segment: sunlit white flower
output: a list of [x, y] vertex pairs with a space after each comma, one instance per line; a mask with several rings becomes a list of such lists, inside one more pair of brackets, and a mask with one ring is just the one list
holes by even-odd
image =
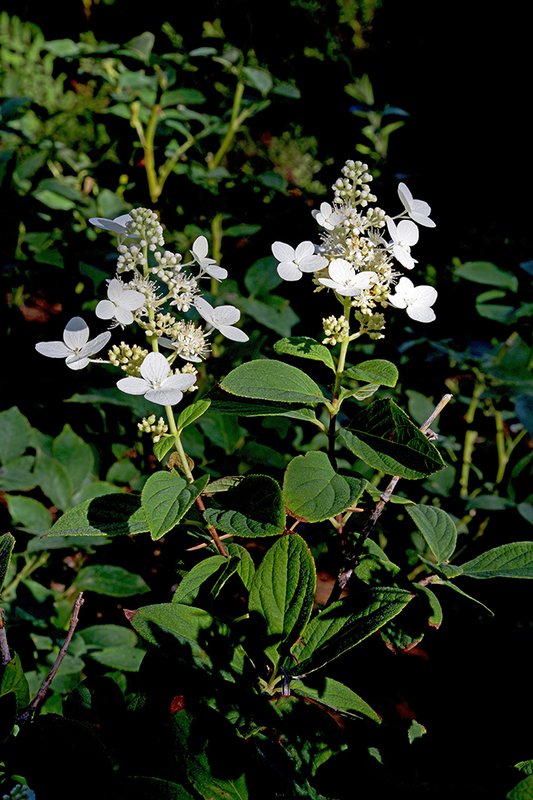
[[318, 281], [323, 285], [333, 289], [339, 294], [345, 296], [356, 296], [360, 294], [362, 290], [367, 288], [376, 281], [377, 277], [376, 273], [372, 271], [357, 272], [350, 263], [343, 259], [339, 258], [330, 262], [329, 269], [329, 278], [319, 278]]
[[115, 319], [117, 323], [122, 326], [131, 324], [134, 320], [133, 311], [136, 311], [143, 307], [146, 301], [145, 296], [139, 292], [128, 288], [119, 280], [115, 278], [109, 281], [107, 294], [109, 299], [100, 301], [96, 307], [95, 312], [97, 317], [104, 320], [108, 320]]
[[216, 260], [209, 257], [207, 257], [208, 249], [208, 242], [206, 237], [204, 235], [197, 237], [192, 246], [191, 252], [196, 263], [200, 266], [201, 270], [217, 280], [224, 280], [228, 274], [227, 270], [216, 265]]
[[201, 297], [196, 297], [194, 303], [195, 307], [199, 313], [203, 318], [212, 328], [216, 329], [227, 338], [235, 341], [244, 342], [249, 340], [248, 335], [233, 325], [239, 320], [241, 315], [239, 310], [235, 307], [230, 305], [223, 305], [216, 308], [213, 307]]
[[53, 358], [65, 358], [66, 364], [70, 369], [79, 370], [88, 365], [90, 358], [102, 349], [110, 339], [111, 334], [108, 330], [89, 341], [89, 328], [83, 319], [79, 317], [74, 317], [67, 324], [64, 330], [63, 341], [40, 342], [35, 345], [36, 350], [41, 354]]
[[398, 195], [407, 213], [414, 222], [425, 227], [436, 227], [435, 222], [430, 219], [431, 208], [427, 202], [413, 198], [412, 194], [408, 188], [404, 183], [400, 183], [398, 187]]
[[408, 316], [415, 321], [424, 322], [430, 322], [435, 320], [436, 316], [431, 306], [434, 304], [437, 298], [437, 292], [433, 287], [426, 285], [414, 286], [411, 280], [406, 277], [401, 277], [397, 285], [394, 294], [389, 295], [389, 301], [396, 307], [402, 309], [406, 309]]
[[402, 266], [408, 269], [412, 269], [417, 262], [410, 254], [411, 246], [417, 243], [419, 236], [419, 232], [417, 226], [411, 220], [401, 220], [397, 226], [392, 219], [387, 216], [386, 221], [389, 234], [392, 240], [390, 247], [392, 253]]
[[124, 236], [131, 236], [128, 229], [128, 224], [133, 222], [132, 218], [130, 214], [124, 214], [112, 219], [103, 218], [97, 217], [89, 219], [89, 223], [98, 228], [105, 230]]
[[327, 201], [320, 204], [320, 209], [312, 211], [313, 216], [319, 225], [327, 230], [332, 230], [343, 221], [345, 215], [337, 209], [334, 209]]
[[281, 278], [287, 281], [295, 281], [300, 279], [303, 273], [311, 273], [324, 268], [327, 266], [327, 259], [320, 255], [314, 253], [314, 244], [308, 240], [301, 243], [294, 249], [290, 245], [277, 241], [271, 245], [272, 253], [279, 262], [277, 271]]
[[162, 354], [153, 352], [146, 356], [141, 365], [140, 370], [141, 377], [127, 377], [117, 381], [117, 387], [123, 392], [134, 395], [142, 395], [149, 401], [163, 405], [175, 405], [183, 398], [183, 391], [191, 387], [196, 381], [196, 376], [192, 374], [171, 374], [171, 369], [167, 360]]

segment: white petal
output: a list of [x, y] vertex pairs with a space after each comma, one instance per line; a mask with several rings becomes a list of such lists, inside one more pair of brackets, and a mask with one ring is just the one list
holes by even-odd
[[162, 405], [175, 405], [182, 399], [183, 393], [178, 389], [171, 389], [160, 388], [158, 389], [151, 389], [145, 393], [145, 398], [150, 401]]
[[388, 231], [391, 238], [395, 243], [399, 238], [396, 224], [394, 222], [389, 216], [385, 217]]
[[129, 325], [133, 323], [134, 319], [133, 315], [131, 311], [125, 308], [117, 307], [115, 313], [115, 317], [118, 323], [122, 325]]
[[135, 311], [141, 308], [145, 303], [146, 298], [143, 294], [135, 290], [131, 290], [125, 289], [122, 294], [118, 304], [121, 308], [127, 309], [130, 311]]
[[273, 254], [278, 261], [283, 262], [289, 262], [295, 259], [295, 250], [291, 246], [287, 244], [282, 242], [277, 241], [272, 244], [271, 249]]
[[122, 282], [117, 279], [111, 279], [108, 284], [107, 294], [109, 299], [116, 304], [118, 304], [123, 294], [124, 290]]
[[398, 239], [403, 243], [411, 246], [417, 243], [419, 238], [419, 231], [415, 223], [409, 220], [401, 220], [398, 225]]
[[328, 263], [328, 261], [325, 257], [317, 255], [311, 255], [306, 257], [299, 262], [299, 267], [302, 272], [308, 273], [317, 271], [326, 267]]
[[407, 269], [413, 269], [416, 263], [417, 263], [415, 259], [413, 259], [411, 255], [404, 250], [400, 245], [395, 244], [392, 249], [393, 254], [398, 261], [403, 266]]
[[156, 383], [161, 384], [168, 375], [170, 370], [170, 367], [167, 360], [162, 354], [153, 352], [146, 356], [140, 368], [141, 375], [151, 384]]
[[388, 299], [391, 304], [397, 308], [402, 309], [406, 309], [407, 305], [406, 299], [400, 294], [391, 294]]
[[437, 299], [438, 293], [432, 286], [422, 285], [414, 288], [410, 305], [417, 306], [424, 306], [429, 307], [433, 305]]
[[131, 221], [131, 216], [128, 214], [117, 217], [113, 220], [105, 218], [100, 218], [98, 217], [89, 219], [89, 223], [101, 229], [116, 233], [122, 235], [126, 235], [128, 232], [126, 226], [127, 222]]
[[196, 381], [196, 375], [192, 374], [181, 373], [179, 374], [171, 375], [162, 384], [161, 388], [166, 389], [178, 389], [182, 390], [190, 388]]
[[75, 370], [79, 370], [85, 368], [89, 363], [89, 359], [85, 357], [81, 357], [73, 355], [66, 358], [66, 364], [70, 369]]
[[35, 345], [35, 349], [42, 355], [53, 358], [65, 358], [72, 354], [72, 352], [63, 342], [55, 341], [50, 342], [40, 342]]
[[377, 273], [370, 271], [363, 271], [355, 276], [352, 282], [353, 285], [361, 289], [367, 288], [370, 284], [374, 283], [377, 278]]
[[312, 242], [308, 241], [304, 241], [299, 244], [296, 248], [294, 257], [295, 261], [299, 263], [303, 259], [314, 254], [314, 246]]
[[192, 246], [192, 252], [198, 259], [203, 260], [207, 256], [208, 250], [208, 242], [206, 236], [200, 235], [194, 242]]
[[196, 297], [194, 301], [194, 305], [198, 312], [209, 324], [213, 324], [214, 308], [204, 299], [200, 297]]
[[431, 308], [425, 306], [421, 307], [415, 306], [409, 306], [407, 309], [407, 313], [410, 318], [416, 321], [421, 322], [431, 322], [435, 320], [436, 316], [434, 312]]
[[206, 273], [216, 280], [224, 280], [228, 275], [228, 271], [225, 269], [215, 264], [206, 264], [204, 261], [203, 268]]
[[223, 305], [218, 307], [214, 310], [213, 319], [214, 323], [217, 328], [221, 325], [232, 325], [240, 319], [241, 313], [236, 307], [229, 305]]
[[109, 300], [101, 300], [97, 305], [95, 311], [96, 316], [101, 319], [106, 320], [115, 318], [116, 304]]
[[400, 200], [404, 206], [404, 208], [408, 211], [410, 210], [413, 200], [413, 196], [406, 184], [402, 182], [398, 186], [398, 193]]
[[328, 272], [331, 278], [335, 281], [341, 283], [345, 283], [351, 280], [355, 275], [355, 270], [346, 260], [339, 258], [331, 261]]
[[116, 385], [123, 392], [134, 395], [143, 395], [151, 388], [149, 383], [141, 378], [129, 376], [118, 381]]
[[288, 281], [296, 281], [301, 279], [303, 273], [299, 269], [293, 261], [286, 261], [279, 264], [277, 268], [277, 272], [282, 279]]
[[107, 344], [111, 337], [111, 333], [108, 331], [106, 331], [96, 337], [88, 342], [85, 346], [81, 348], [80, 353], [81, 356], [86, 356], [88, 357], [97, 353]]
[[427, 216], [413, 211], [411, 214], [411, 218], [418, 224], [425, 227], [432, 228], [436, 227], [436, 223]]
[[63, 339], [65, 343], [70, 350], [79, 350], [85, 345], [89, 337], [89, 329], [84, 320], [80, 317], [74, 317], [66, 325], [63, 335]]
[[412, 204], [412, 211], [425, 217], [429, 216], [431, 212], [431, 208], [427, 202], [420, 200], [414, 200]]
[[397, 294], [401, 294], [403, 296], [407, 296], [411, 295], [414, 289], [414, 284], [409, 278], [405, 277], [401, 277], [397, 285], [396, 290]]
[[243, 331], [236, 327], [223, 325], [218, 327], [218, 329], [222, 335], [231, 340], [241, 342], [245, 342], [249, 340], [248, 335]]

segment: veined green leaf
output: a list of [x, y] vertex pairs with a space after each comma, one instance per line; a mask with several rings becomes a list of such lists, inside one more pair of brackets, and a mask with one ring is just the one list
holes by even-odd
[[489, 550], [462, 565], [462, 575], [473, 578], [494, 578], [498, 577], [511, 578], [533, 578], [533, 542], [512, 542]]
[[9, 532], [0, 536], [0, 592], [2, 590], [15, 542], [14, 538]]
[[181, 603], [187, 605], [193, 605], [196, 598], [201, 587], [206, 581], [226, 564], [228, 560], [223, 555], [213, 555], [194, 565], [191, 569], [184, 577], [175, 592], [172, 598], [172, 603]]
[[335, 372], [335, 367], [331, 353], [328, 348], [312, 338], [303, 336], [283, 338], [274, 344], [274, 350], [278, 353], [292, 355], [322, 362]]
[[250, 554], [246, 548], [236, 543], [231, 542], [227, 546], [228, 553], [234, 557], [238, 557], [239, 561], [236, 570], [236, 572], [240, 577], [245, 588], [249, 591], [255, 574], [255, 564]]
[[105, 564], [97, 564], [82, 568], [74, 580], [74, 586], [83, 591], [92, 591], [96, 593], [116, 597], [125, 597], [148, 592], [149, 588], [141, 576], [133, 574], [121, 567]]
[[313, 522], [323, 521], [345, 511], [356, 503], [366, 486], [366, 481], [342, 476], [336, 473], [325, 453], [317, 451], [311, 451], [306, 454], [295, 457], [289, 464], [285, 473], [283, 488], [283, 502], [295, 518]]
[[455, 274], [467, 280], [488, 285], [506, 288], [516, 292], [518, 288], [518, 280], [516, 276], [501, 269], [491, 262], [480, 261], [474, 262], [467, 262], [455, 268]]
[[119, 536], [147, 532], [149, 528], [141, 507], [141, 499], [137, 496], [122, 493], [99, 496], [86, 501], [79, 505], [67, 510], [54, 524], [44, 537], [59, 535], [64, 536]]
[[200, 664], [210, 665], [210, 661], [200, 641], [204, 630], [219, 630], [220, 624], [206, 611], [197, 607], [176, 603], [162, 603], [142, 607], [128, 617], [135, 631], [143, 638], [151, 644], [163, 647], [168, 651], [169, 636], [174, 638], [179, 642], [188, 644], [196, 661]]
[[269, 536], [278, 535], [283, 532], [285, 524], [285, 513], [280, 488], [276, 481], [269, 476], [259, 475], [251, 475], [246, 477], [233, 488], [220, 494], [216, 499], [221, 508], [208, 508], [204, 513], [204, 517], [207, 523], [214, 526], [223, 532], [245, 537]]
[[382, 627], [401, 612], [406, 605], [412, 600], [414, 595], [405, 590], [393, 588], [367, 589], [358, 599], [357, 606], [351, 601], [339, 601], [324, 609], [313, 619], [304, 632], [302, 642], [293, 647], [293, 654], [297, 660], [297, 665], [290, 671], [293, 676], [303, 676], [317, 670], [355, 646]]
[[174, 472], [160, 471], [150, 476], [144, 486], [141, 495], [142, 508], [153, 540], [157, 540], [172, 529], [179, 522], [201, 493], [207, 484], [209, 479], [208, 475], [203, 476], [193, 483], [189, 483]]
[[381, 359], [372, 359], [363, 362], [344, 371], [343, 377], [367, 383], [382, 385], [389, 387], [395, 387], [398, 379], [398, 371], [395, 365], [391, 362]]
[[304, 540], [295, 533], [280, 538], [268, 551], [256, 571], [251, 585], [249, 599], [249, 609], [252, 620], [255, 614], [264, 621], [265, 652], [274, 665], [278, 663], [280, 656], [280, 648], [286, 649], [297, 639], [306, 625], [312, 610], [316, 584], [316, 572], [313, 558]]
[[424, 478], [445, 466], [437, 449], [413, 423], [405, 413], [390, 399], [376, 400], [368, 407], [363, 409], [352, 421], [349, 430], [341, 430], [339, 436], [344, 445], [354, 454], [368, 465], [385, 473], [411, 479]]
[[368, 717], [379, 724], [383, 719], [357, 694], [343, 684], [333, 679], [325, 677], [315, 686], [306, 685], [300, 680], [292, 680], [291, 685], [291, 691], [295, 694], [314, 700], [321, 704], [347, 715], [355, 717]]
[[182, 430], [189, 425], [202, 416], [209, 408], [211, 401], [207, 399], [200, 399], [184, 409], [179, 415], [177, 421], [178, 432]]
[[455, 551], [457, 540], [457, 530], [455, 524], [449, 515], [438, 507], [420, 504], [407, 506], [406, 509], [416, 525], [436, 559], [438, 563], [448, 561]]
[[316, 404], [325, 400], [318, 385], [301, 370], [295, 367], [276, 360], [266, 359], [258, 359], [244, 363], [229, 373], [221, 382], [221, 388], [229, 393], [242, 397], [286, 403]]
[[0, 462], [5, 463], [10, 461], [22, 455], [31, 442], [31, 425], [25, 416], [15, 407], [11, 407], [10, 409], [0, 412]]

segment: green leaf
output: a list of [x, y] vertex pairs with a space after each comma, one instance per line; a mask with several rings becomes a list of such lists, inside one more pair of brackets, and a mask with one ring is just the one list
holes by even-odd
[[492, 616], [494, 616], [494, 612], [487, 606], [482, 602], [476, 598], [467, 593], [461, 589], [455, 584], [448, 580], [444, 580], [438, 579], [433, 581], [433, 585], [440, 585], [445, 586], [449, 588], [467, 599], [475, 603], [480, 606], [484, 609]]
[[206, 412], [211, 404], [211, 401], [206, 399], [200, 399], [193, 403], [182, 411], [179, 415], [176, 423], [179, 432], [199, 418]]
[[399, 614], [415, 596], [406, 590], [391, 588], [367, 589], [359, 595], [355, 604], [351, 598], [347, 601], [339, 601], [324, 609], [313, 619], [304, 632], [303, 641], [293, 648], [293, 654], [297, 660], [296, 666], [290, 670], [293, 676], [304, 676], [320, 668], [355, 646], [382, 627]]
[[121, 790], [123, 786], [124, 796], [131, 800], [168, 800], [195, 800], [195, 797], [181, 785], [165, 779], [152, 777], [141, 777], [135, 776], [125, 778], [120, 784]]
[[291, 691], [295, 694], [306, 697], [344, 714], [355, 717], [366, 716], [379, 724], [382, 720], [380, 716], [357, 694], [343, 684], [333, 679], [325, 677], [315, 686], [311, 686], [299, 680], [291, 681]]
[[268, 536], [278, 535], [283, 532], [285, 524], [285, 513], [280, 488], [276, 481], [269, 476], [259, 475], [248, 475], [233, 488], [217, 497], [217, 501], [221, 508], [208, 508], [204, 513], [204, 517], [207, 523], [215, 527], [223, 532], [245, 537]]
[[353, 379], [359, 381], [391, 387], [395, 387], [398, 379], [398, 371], [396, 367], [393, 363], [386, 360], [378, 359], [371, 359], [363, 362], [344, 371], [343, 378]]
[[244, 431], [239, 425], [235, 415], [222, 415], [214, 411], [201, 419], [199, 425], [203, 433], [210, 442], [224, 450], [227, 455], [231, 455], [242, 441]]
[[153, 540], [157, 540], [175, 527], [195, 501], [208, 483], [209, 476], [204, 476], [193, 483], [189, 483], [174, 472], [160, 471], [150, 476], [144, 485], [141, 496], [142, 507]]
[[283, 338], [274, 344], [274, 351], [281, 354], [286, 354], [319, 361], [323, 363], [334, 371], [336, 370], [330, 350], [319, 342], [309, 337], [304, 336], [294, 337]]
[[145, 651], [139, 648], [127, 646], [113, 646], [97, 651], [93, 652], [89, 655], [93, 660], [103, 665], [111, 668], [117, 670], [133, 672], [137, 672], [145, 655]]
[[250, 554], [246, 548], [239, 544], [233, 542], [226, 545], [229, 556], [236, 557], [240, 560], [237, 565], [236, 572], [239, 576], [245, 588], [249, 591], [252, 584], [255, 572], [255, 564]]
[[388, 474], [410, 479], [424, 478], [445, 466], [437, 449], [413, 423], [405, 413], [390, 399], [376, 400], [368, 407], [363, 409], [353, 420], [349, 430], [341, 430], [339, 436], [344, 445], [359, 458], [370, 466]]
[[299, 403], [312, 405], [321, 402], [326, 402], [319, 387], [306, 373], [295, 367], [276, 360], [259, 359], [244, 363], [229, 373], [222, 381], [220, 385], [224, 391], [242, 397], [287, 403]]
[[487, 551], [462, 565], [462, 574], [467, 577], [484, 579], [497, 577], [516, 578], [533, 578], [533, 542], [524, 541], [505, 544]]
[[140, 498], [131, 494], [110, 494], [88, 500], [77, 506], [66, 511], [53, 525], [45, 537], [57, 535], [66, 536], [117, 536], [141, 533], [149, 530], [148, 524], [142, 511]]
[[167, 434], [169, 435], [164, 435], [156, 442], [154, 442], [153, 447], [154, 454], [158, 460], [158, 461], [162, 462], [167, 453], [172, 450], [175, 446], [175, 441], [173, 435]]
[[218, 626], [215, 620], [208, 612], [196, 607], [177, 603], [162, 603], [143, 607], [128, 616], [135, 631], [150, 643], [168, 649], [168, 637], [171, 636], [181, 643], [187, 643], [191, 648], [195, 658], [206, 664], [211, 663], [199, 642], [203, 630], [209, 630], [214, 633]]
[[34, 457], [29, 455], [23, 455], [11, 460], [0, 467], [0, 489], [6, 491], [28, 491], [34, 488], [38, 482], [36, 476], [32, 470], [34, 465]]
[[194, 565], [191, 569], [184, 577], [172, 597], [172, 602], [188, 605], [193, 605], [201, 587], [207, 580], [227, 564], [228, 559], [221, 555], [213, 555]]
[[457, 541], [457, 530], [455, 524], [449, 515], [438, 507], [420, 504], [421, 505], [408, 505], [406, 509], [416, 525], [436, 559], [438, 563], [448, 561], [454, 553]]
[[248, 85], [258, 90], [261, 94], [266, 95], [272, 89], [273, 81], [270, 73], [263, 69], [248, 67], [242, 67], [242, 74], [244, 78], [244, 82]]
[[16, 653], [11, 660], [5, 664], [0, 666], [0, 698], [10, 693], [14, 694], [16, 699], [17, 709], [23, 709], [29, 702], [29, 689], [25, 674], [19, 658]]
[[31, 443], [31, 425], [25, 416], [15, 407], [11, 407], [10, 409], [0, 412], [0, 462], [5, 463], [11, 461], [24, 453]]
[[11, 558], [11, 555], [14, 547], [15, 541], [14, 537], [10, 533], [6, 533], [0, 536], [0, 592], [2, 590]]
[[440, 602], [434, 592], [429, 587], [419, 584], [414, 584], [414, 587], [417, 592], [424, 594], [429, 605], [430, 610], [430, 614], [427, 621], [430, 627], [437, 629], [441, 626], [443, 619], [443, 611]]
[[249, 609], [253, 625], [255, 617], [259, 617], [264, 623], [263, 633], [267, 644], [265, 652], [275, 666], [279, 662], [281, 646], [285, 649], [295, 642], [307, 624], [312, 610], [316, 585], [316, 572], [313, 557], [304, 540], [294, 533], [281, 538], [269, 549], [255, 573], [250, 590], [249, 601]]
[[38, 451], [35, 464], [34, 476], [36, 480], [43, 492], [53, 503], [58, 508], [62, 510], [68, 509], [72, 505], [71, 501], [73, 496], [74, 488], [67, 469], [57, 459], [53, 458], [41, 451]]
[[244, 280], [245, 285], [251, 295], [261, 295], [270, 293], [283, 282], [281, 277], [278, 274], [275, 267], [276, 262], [272, 255], [257, 260], [247, 271]]
[[455, 275], [470, 281], [478, 283], [506, 288], [516, 292], [518, 288], [518, 280], [516, 276], [502, 270], [493, 263], [484, 261], [477, 261], [475, 262], [467, 262], [455, 268]]
[[7, 503], [9, 512], [14, 524], [31, 533], [43, 533], [49, 529], [52, 521], [50, 513], [46, 507], [40, 502], [30, 497], [6, 494], [5, 499]]
[[69, 425], [66, 425], [61, 433], [54, 440], [52, 446], [52, 455], [61, 465], [65, 470], [69, 477], [70, 485], [76, 490], [89, 480], [94, 467], [94, 456], [92, 448], [86, 443], [73, 431]]
[[[244, 313], [258, 322], [281, 336], [290, 336], [292, 328], [299, 321], [299, 317], [295, 313], [287, 300], [276, 295], [271, 294], [269, 295], [263, 295], [261, 300], [253, 298], [241, 298], [239, 301], [239, 306]], [[283, 181], [282, 176], [275, 176]]]
[[285, 473], [283, 488], [283, 500], [291, 515], [298, 519], [310, 522], [317, 522], [329, 519], [355, 505], [365, 488], [366, 481], [342, 476], [336, 473], [325, 453], [312, 450], [306, 454], [295, 457], [289, 464]]
[[506, 796], [506, 800], [533, 800], [533, 775], [529, 775], [519, 782]]
[[130, 629], [123, 626], [112, 624], [97, 624], [76, 632], [76, 636], [82, 638], [88, 649], [103, 649], [111, 647], [128, 647], [133, 648], [137, 642], [137, 638], [134, 632]]
[[80, 591], [92, 591], [96, 593], [114, 597], [126, 597], [144, 593], [149, 591], [149, 587], [141, 576], [130, 573], [122, 567], [103, 564], [98, 564], [82, 568], [74, 580], [74, 584]]

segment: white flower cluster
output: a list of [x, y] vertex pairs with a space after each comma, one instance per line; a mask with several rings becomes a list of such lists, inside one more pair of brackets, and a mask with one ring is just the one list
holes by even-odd
[[[209, 337], [215, 330], [233, 341], [246, 342], [248, 337], [237, 325], [241, 312], [231, 304], [214, 307], [201, 296], [200, 280], [207, 277], [221, 282], [229, 273], [208, 256], [208, 242], [205, 236], [198, 236], [192, 246], [189, 260], [184, 263], [181, 255], [165, 249], [163, 229], [155, 213], [143, 207], [113, 219], [93, 218], [88, 221], [97, 227], [118, 235], [118, 254], [116, 276], [107, 282], [107, 298], [99, 301], [95, 310], [97, 318], [110, 322], [110, 329], [128, 326], [136, 322], [153, 348], [151, 353], [136, 345], [130, 346], [123, 342], [110, 348], [108, 362], [92, 358], [105, 347], [111, 338], [111, 330], [89, 339], [89, 327], [81, 317], [75, 317], [66, 324], [62, 341], [37, 343], [36, 350], [43, 355], [54, 358], [64, 358], [69, 369], [80, 370], [94, 360], [119, 366], [128, 375], [117, 382], [118, 388], [128, 394], [141, 395], [152, 402], [164, 405], [174, 405], [182, 399], [184, 391], [194, 390], [196, 371], [192, 364], [202, 361], [209, 353]], [[187, 313], [191, 308], [197, 312], [199, 321], [176, 318], [175, 312]], [[177, 356], [186, 362], [182, 369], [171, 369]], [[167, 358], [159, 352], [159, 345], [172, 352]], [[122, 276], [127, 273], [130, 279], [126, 282]]]
[[312, 273], [317, 289], [331, 288], [345, 306], [346, 298], [351, 298], [351, 306], [368, 321], [379, 307], [383, 308], [391, 305], [405, 310], [411, 319], [421, 322], [431, 322], [436, 318], [432, 307], [437, 297], [437, 292], [433, 287], [425, 285], [415, 286], [408, 277], [399, 277], [396, 266], [411, 270], [417, 263], [410, 251], [420, 238], [418, 226], [435, 227], [435, 223], [430, 219], [431, 207], [425, 202], [414, 198], [405, 183], [399, 183], [398, 194], [404, 210], [392, 218], [379, 207], [370, 205], [378, 200], [370, 190], [371, 176], [365, 163], [349, 160], [343, 168], [342, 174], [332, 187], [334, 194], [333, 204], [323, 203], [312, 214], [322, 230], [320, 245], [305, 240], [295, 248], [283, 242], [273, 242], [272, 252], [279, 263], [277, 269], [281, 278], [288, 281], [299, 281], [304, 273]]

